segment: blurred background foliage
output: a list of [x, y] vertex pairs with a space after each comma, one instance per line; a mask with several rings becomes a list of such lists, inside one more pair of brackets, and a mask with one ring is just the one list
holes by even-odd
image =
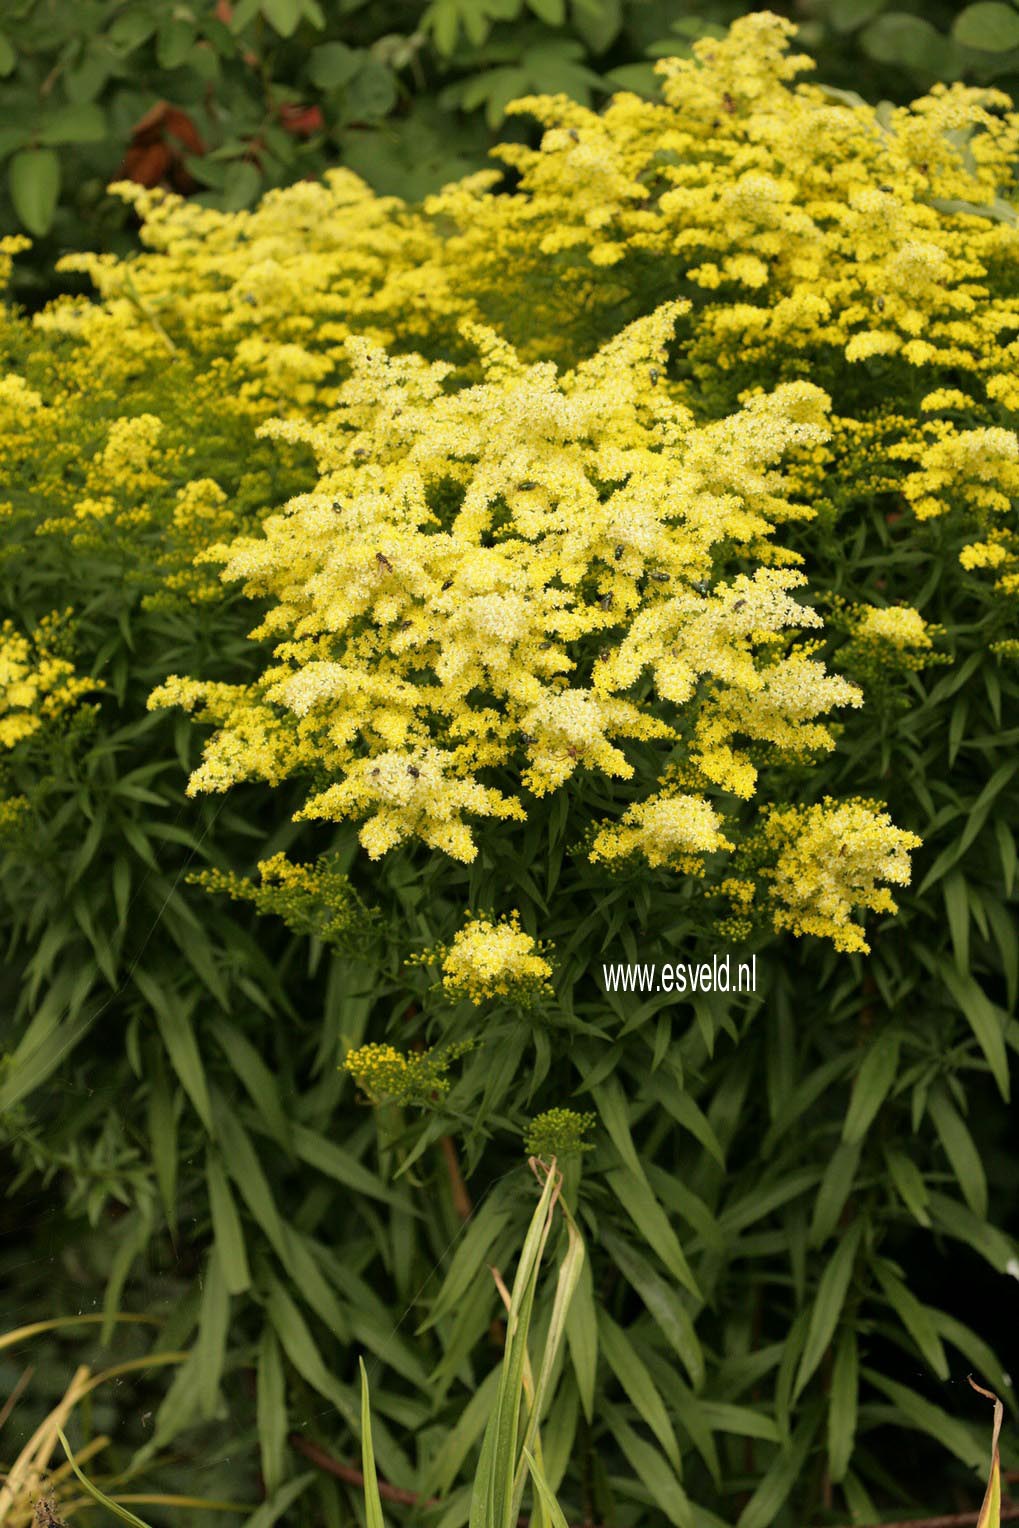
[[869, 98], [909, 100], [938, 80], [993, 83], [1011, 91], [1019, 76], [1019, 9], [1009, 0], [805, 0], [750, 7], [735, 0], [385, 0], [80, 0], [7, 0], [0, 22], [0, 226], [24, 229], [41, 241], [33, 268], [16, 272], [16, 296], [35, 305], [53, 294], [52, 258], [63, 249], [130, 247], [135, 233], [128, 212], [105, 188], [117, 176], [166, 185], [226, 210], [249, 206], [267, 189], [346, 163], [379, 191], [415, 200], [484, 163], [488, 148], [528, 129], [503, 115], [510, 100], [531, 93], [563, 93], [591, 105], [620, 87], [653, 93], [655, 57], [683, 54], [696, 37], [720, 30], [746, 11], [769, 8], [794, 18], [826, 84], [864, 89]]

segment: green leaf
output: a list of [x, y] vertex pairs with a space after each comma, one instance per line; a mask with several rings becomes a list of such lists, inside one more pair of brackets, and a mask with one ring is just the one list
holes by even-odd
[[817, 1428], [818, 1414], [816, 1408], [811, 1408], [799, 1421], [788, 1446], [779, 1451], [737, 1520], [737, 1528], [771, 1528], [794, 1486], [800, 1478]]
[[598, 1325], [600, 1345], [608, 1363], [631, 1403], [658, 1440], [671, 1465], [678, 1473], [681, 1469], [680, 1450], [665, 1405], [646, 1367], [624, 1332], [603, 1309], [598, 1312]]
[[874, 1271], [888, 1302], [928, 1363], [941, 1380], [948, 1380], [949, 1366], [931, 1313], [926, 1306], [915, 1297], [886, 1260], [880, 1258], [874, 1262]]
[[499, 1370], [495, 1368], [490, 1371], [461, 1411], [455, 1422], [446, 1430], [436, 1454], [424, 1467], [421, 1486], [421, 1493], [447, 1495], [468, 1454], [482, 1433], [494, 1406], [496, 1389], [499, 1383]]
[[199, 1376], [198, 1389], [198, 1401], [200, 1414], [204, 1419], [215, 1417], [219, 1396], [219, 1388], [226, 1357], [226, 1342], [229, 1325], [230, 1299], [223, 1276], [221, 1259], [215, 1244], [208, 1258], [202, 1292], [199, 1332], [194, 1354]]
[[60, 189], [60, 162], [51, 148], [23, 150], [13, 156], [8, 166], [8, 180], [10, 193], [15, 211], [23, 224], [30, 232], [40, 237], [48, 232], [52, 224]]
[[337, 1143], [295, 1122], [291, 1127], [291, 1136], [294, 1150], [301, 1159], [360, 1195], [385, 1202], [403, 1205], [404, 1200], [385, 1185], [380, 1178]]
[[793, 1393], [793, 1400], [799, 1395], [820, 1364], [836, 1330], [845, 1302], [857, 1253], [863, 1236], [864, 1222], [858, 1217], [848, 1229], [829, 1259], [819, 1282], [810, 1317], [804, 1350], [800, 1362]]
[[[57, 112], [50, 112], [37, 134], [38, 142], [56, 147], [61, 144], [101, 144], [108, 131], [104, 110], [92, 101], [83, 101], [78, 104], [58, 108]], [[161, 804], [163, 798], [156, 798]]]
[[651, 63], [635, 63], [616, 67], [608, 71], [605, 78], [618, 89], [656, 100], [661, 95], [661, 78]]
[[372, 1439], [370, 1403], [368, 1380], [363, 1358], [359, 1358], [359, 1367], [361, 1382], [361, 1414], [362, 1466], [366, 1528], [385, 1528], [378, 1483]]
[[337, 1408], [347, 1425], [356, 1433], [358, 1429], [356, 1410], [348, 1390], [332, 1375], [322, 1359], [319, 1345], [315, 1342], [307, 1325], [290, 1296], [277, 1280], [272, 1278], [266, 1308], [272, 1325], [286, 1354], [297, 1371], [308, 1384]]
[[998, 1229], [957, 1201], [932, 1189], [929, 1193], [929, 1204], [932, 1220], [950, 1235], [966, 1243], [1001, 1273], [1005, 1273], [1016, 1257], [1016, 1245]]
[[900, 1047], [900, 1033], [889, 1026], [882, 1030], [867, 1048], [867, 1053], [855, 1080], [842, 1131], [842, 1141], [850, 1145], [862, 1141], [894, 1083], [897, 1071]]
[[629, 1110], [626, 1096], [618, 1076], [612, 1075], [592, 1090], [600, 1118], [626, 1167], [638, 1178], [644, 1178], [644, 1170], [632, 1139], [629, 1124]]
[[890, 1399], [898, 1415], [898, 1425], [916, 1427], [930, 1436], [968, 1467], [982, 1470], [987, 1463], [983, 1444], [978, 1442], [969, 1428], [907, 1387], [865, 1366], [861, 1372], [866, 1379]]
[[210, 1149], [206, 1157], [207, 1181], [214, 1238], [219, 1251], [225, 1284], [231, 1295], [240, 1294], [250, 1286], [250, 1277], [241, 1223], [227, 1178], [217, 1153]]
[[363, 53], [338, 41], [330, 41], [314, 48], [309, 57], [309, 77], [315, 86], [324, 91], [331, 91], [348, 84], [362, 67]]
[[186, 1002], [167, 984], [163, 984], [143, 968], [137, 967], [133, 974], [134, 981], [153, 1013], [171, 1063], [206, 1130], [213, 1136], [215, 1132], [205, 1072], [189, 1016], [189, 1008], [193, 1006], [193, 998]]
[[177, 16], [168, 16], [160, 25], [157, 38], [157, 58], [160, 68], [166, 70], [176, 69], [187, 61], [196, 41], [196, 32], [193, 24]]
[[692, 1096], [671, 1078], [657, 1074], [650, 1081], [647, 1091], [671, 1114], [673, 1118], [697, 1140], [721, 1167], [725, 1167], [724, 1151], [710, 1122]]
[[13, 70], [16, 63], [16, 53], [8, 37], [0, 32], [0, 76], [7, 77]]
[[612, 1434], [641, 1483], [651, 1495], [659, 1509], [676, 1528], [696, 1528], [697, 1517], [676, 1474], [659, 1452], [631, 1428], [618, 1409], [605, 1404], [604, 1413]]
[[858, 1359], [856, 1333], [847, 1326], [840, 1333], [836, 1344], [829, 1397], [828, 1426], [828, 1466], [831, 1479], [837, 1483], [843, 1480], [853, 1451], [857, 1420], [858, 1390]]
[[956, 41], [964, 46], [988, 52], [1003, 52], [1019, 47], [1019, 15], [1014, 8], [997, 0], [980, 0], [977, 4], [968, 5], [956, 18], [952, 27], [952, 35]]
[[547, 1516], [552, 1528], [568, 1528], [567, 1521], [542, 1471], [529, 1450], [525, 1448], [523, 1451], [528, 1470], [543, 1508]]
[[57, 1435], [74, 1474], [89, 1496], [115, 1516], [136, 1528], [149, 1528], [149, 1525], [124, 1506], [108, 1497], [81, 1472], [67, 1439], [62, 1430], [58, 1426]]
[[957, 969], [964, 973], [969, 969], [969, 925], [970, 919], [967, 883], [961, 871], [955, 869], [945, 878], [942, 889]]
[[246, 1520], [243, 1528], [272, 1528], [295, 1501], [317, 1477], [313, 1471], [301, 1475], [283, 1485]]
[[835, 30], [842, 32], [849, 32], [864, 24], [878, 14], [885, 4], [885, 0], [833, 0], [827, 12], [827, 19]]
[[528, 7], [538, 18], [550, 26], [557, 27], [563, 26], [566, 20], [565, 7], [565, 0], [527, 0]]
[[513, 1528], [521, 1402], [529, 1334], [539, 1268], [551, 1226], [552, 1205], [555, 1177], [549, 1173], [526, 1234], [517, 1266], [506, 1328], [507, 1334], [495, 1407], [484, 1437], [470, 1510], [470, 1528]]
[[167, 1082], [161, 1062], [156, 1070], [149, 1087], [148, 1110], [148, 1122], [150, 1146], [156, 1178], [168, 1225], [172, 1232], [176, 1229], [176, 1190], [178, 1163], [177, 1116], [174, 1094]]
[[290, 1122], [283, 1108], [276, 1079], [248, 1037], [226, 1019], [217, 1018], [213, 1026], [213, 1033], [225, 1056], [260, 1114], [273, 1138], [288, 1152], [291, 1148], [291, 1131]]
[[509, 1219], [510, 1208], [494, 1191], [473, 1215], [461, 1237], [442, 1286], [436, 1297], [429, 1315], [418, 1330], [426, 1331], [455, 1309], [469, 1287], [485, 1270], [485, 1260], [494, 1241]]
[[923, 1175], [913, 1159], [901, 1151], [885, 1146], [884, 1155], [890, 1178], [903, 1203], [920, 1225], [927, 1227], [932, 1223], [926, 1209], [928, 1194]]
[[280, 1486], [286, 1468], [287, 1450], [286, 1442], [287, 1430], [286, 1388], [280, 1347], [272, 1327], [266, 1324], [263, 1328], [258, 1357], [256, 1406], [261, 1468], [267, 1498], [272, 1498]]
[[829, 1159], [815, 1200], [808, 1241], [814, 1246], [819, 1246], [834, 1232], [854, 1184], [861, 1151], [859, 1143], [839, 1143]]
[[590, 1423], [594, 1416], [596, 1377], [598, 1361], [598, 1342], [597, 1309], [594, 1296], [593, 1279], [590, 1263], [585, 1261], [576, 1292], [570, 1307], [566, 1328], [569, 1349], [585, 1418]]
[[1003, 1098], [1008, 1101], [1010, 1094], [1010, 1077], [1002, 1014], [988, 999], [972, 975], [959, 972], [950, 961], [943, 959], [939, 962], [938, 969], [956, 1004], [967, 1020], [983, 1052]]
[[294, 33], [301, 19], [301, 7], [300, 0], [260, 0], [261, 13], [281, 36], [288, 37]]
[[980, 1157], [968, 1128], [943, 1087], [939, 1085], [931, 1089], [928, 1108], [937, 1133], [970, 1209], [978, 1218], [987, 1219], [987, 1183]]
[[235, 212], [251, 205], [259, 195], [263, 187], [263, 176], [258, 167], [249, 161], [238, 160], [227, 167], [221, 186], [221, 204], [224, 211]]
[[640, 1233], [680, 1284], [698, 1299], [703, 1298], [675, 1232], [667, 1216], [644, 1179], [623, 1168], [606, 1174], [607, 1180], [623, 1208], [633, 1221]]
[[363, 61], [357, 73], [346, 86], [344, 103], [345, 115], [348, 119], [359, 119], [375, 120], [385, 117], [392, 109], [397, 99], [396, 79], [392, 71], [375, 58], [368, 56]]
[[151, 1233], [151, 1214], [147, 1211], [137, 1211], [118, 1232], [119, 1239], [109, 1270], [103, 1304], [103, 1323], [100, 1335], [100, 1342], [105, 1345], [110, 1342], [120, 1312], [121, 1296], [131, 1267], [145, 1246]]
[[867, 54], [878, 62], [895, 65], [923, 75], [935, 76], [943, 71], [950, 56], [950, 46], [947, 41], [930, 22], [903, 12], [888, 12], [881, 15], [866, 28], [861, 37], [861, 44]]
[[217, 1097], [216, 1116], [224, 1163], [255, 1220], [282, 1261], [287, 1254], [286, 1235], [266, 1176], [249, 1136], [237, 1118], [221, 1098]]
[[593, 53], [598, 54], [607, 50], [620, 32], [623, 22], [623, 11], [622, 0], [581, 0], [575, 0], [572, 21], [573, 28]]
[[704, 1355], [690, 1315], [680, 1296], [625, 1239], [607, 1231], [601, 1236], [606, 1250], [623, 1275], [639, 1295], [663, 1335], [686, 1369], [695, 1390], [700, 1389], [706, 1376]]

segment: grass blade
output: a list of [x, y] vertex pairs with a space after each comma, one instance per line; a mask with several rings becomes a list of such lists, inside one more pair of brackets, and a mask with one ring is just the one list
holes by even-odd
[[116, 1516], [137, 1528], [151, 1528], [148, 1524], [129, 1510], [107, 1496], [85, 1476], [79, 1468], [64, 1432], [58, 1428], [58, 1437], [75, 1476], [86, 1491], [97, 1503], [105, 1507]]
[[385, 1528], [377, 1477], [372, 1438], [369, 1387], [367, 1375], [363, 1359], [359, 1359], [361, 1386], [362, 1471], [364, 1478], [364, 1497], [367, 1528]]

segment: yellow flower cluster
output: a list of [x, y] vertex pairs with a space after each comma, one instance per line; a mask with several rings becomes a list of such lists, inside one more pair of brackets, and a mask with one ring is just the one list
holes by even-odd
[[364, 1095], [373, 1103], [422, 1106], [438, 1102], [450, 1087], [450, 1080], [446, 1074], [450, 1064], [470, 1046], [463, 1044], [446, 1047], [440, 1051], [426, 1050], [404, 1054], [388, 1043], [368, 1043], [351, 1050], [345, 1059], [344, 1068], [352, 1076]]
[[703, 867], [703, 856], [718, 850], [731, 850], [734, 846], [721, 832], [721, 815], [703, 798], [677, 791], [673, 793], [663, 792], [629, 808], [617, 823], [601, 827], [593, 839], [590, 856], [594, 860], [613, 861], [637, 854], [653, 867], [668, 867], [690, 874], [700, 874]]
[[104, 300], [99, 309], [64, 303], [47, 318], [96, 344], [100, 331], [113, 327], [139, 352], [180, 350], [219, 366], [223, 393], [236, 395], [242, 405], [292, 412], [295, 406], [319, 410], [331, 403], [345, 342], [351, 334], [366, 333], [379, 343], [429, 347], [463, 310], [447, 293], [449, 282], [438, 275], [441, 240], [428, 220], [393, 197], [377, 197], [355, 174], [342, 168], [327, 171], [321, 183], [302, 181], [286, 189], [269, 191], [253, 210], [226, 214], [132, 182], [112, 187], [143, 220], [142, 238], [150, 251], [127, 263], [105, 254], [81, 253], [64, 257], [59, 268], [89, 274]]
[[910, 877], [909, 851], [920, 846], [921, 840], [914, 834], [895, 828], [878, 803], [866, 801], [837, 801], [827, 798], [810, 806], [776, 809], [766, 812], [761, 837], [774, 856], [773, 863], [764, 869], [774, 928], [830, 939], [837, 950], [866, 952], [870, 949], [854, 913], [861, 910], [894, 913], [898, 908], [884, 882], [906, 886]]
[[525, 1150], [529, 1155], [549, 1160], [592, 1150], [592, 1144], [585, 1139], [585, 1135], [597, 1123], [597, 1116], [591, 1112], [581, 1113], [564, 1107], [556, 1107], [537, 1116], [529, 1123], [524, 1136]]
[[889, 674], [919, 671], [945, 658], [934, 651], [934, 638], [943, 634], [940, 628], [930, 625], [914, 607], [902, 605], [885, 607], [859, 606], [852, 622], [852, 635], [849, 644], [840, 651], [840, 660], [865, 682]]
[[23, 635], [9, 619], [0, 626], [0, 748], [9, 749], [40, 732], [46, 724], [73, 712], [83, 694], [103, 688], [100, 682], [76, 674], [73, 662], [52, 650], [61, 638], [61, 628], [67, 618], [55, 613], [41, 620], [32, 636]]
[[502, 997], [527, 1005], [540, 996], [551, 993], [552, 968], [544, 947], [520, 928], [519, 915], [514, 911], [499, 921], [479, 915], [470, 917], [449, 945], [425, 952], [423, 962], [440, 964], [442, 990], [452, 999], [467, 998], [477, 1006]]
[[[478, 853], [471, 819], [525, 817], [527, 798], [559, 789], [581, 769], [628, 781], [635, 775], [627, 741], [676, 741], [684, 714], [697, 703], [691, 753], [706, 781], [746, 797], [758, 776], [744, 740], [804, 750], [832, 745], [823, 717], [835, 706], [859, 703], [859, 691], [786, 642], [789, 631], [821, 621], [791, 593], [806, 581], [771, 544], [776, 524], [805, 511], [788, 497], [780, 470], [785, 451], [826, 436], [826, 397], [809, 383], [791, 383], [752, 398], [733, 416], [698, 427], [655, 372], [683, 305], [672, 304], [637, 322], [563, 376], [549, 363], [527, 364], [490, 330], [467, 329], [479, 351], [484, 381], [448, 391], [449, 366], [390, 354], [362, 340], [348, 344], [352, 374], [339, 390], [338, 407], [323, 423], [282, 422], [265, 427], [277, 436], [308, 441], [318, 460], [320, 482], [263, 523], [262, 533], [210, 551], [249, 594], [272, 602], [257, 635], [276, 641], [275, 660], [250, 690], [173, 678], [152, 697], [152, 705], [184, 704], [219, 725], [188, 788], [218, 791], [239, 780], [326, 770], [336, 780], [306, 801], [301, 817], [362, 820], [361, 841], [372, 859], [414, 838], [465, 862]], [[715, 570], [736, 558], [766, 564], [723, 581]]]
[[258, 882], [232, 872], [215, 869], [191, 873], [186, 877], [190, 883], [201, 885], [211, 893], [227, 894], [231, 899], [251, 902], [260, 913], [278, 916], [292, 930], [314, 937], [330, 945], [341, 947], [366, 930], [371, 914], [345, 875], [339, 872], [330, 856], [325, 854], [313, 864], [296, 864], [281, 852], [257, 864]]

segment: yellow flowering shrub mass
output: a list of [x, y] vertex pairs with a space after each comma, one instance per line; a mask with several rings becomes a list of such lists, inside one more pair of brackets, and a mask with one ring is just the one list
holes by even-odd
[[[94, 254], [67, 257], [64, 268], [91, 275], [101, 300], [62, 299], [35, 319], [36, 334], [64, 348], [60, 375], [30, 347], [0, 387], [0, 435], [51, 442], [53, 465], [37, 468], [54, 511], [38, 529], [98, 556], [125, 555], [151, 601], [224, 599], [220, 579], [260, 603], [254, 635], [269, 655], [255, 681], [191, 671], [158, 687], [153, 706], [181, 705], [215, 728], [190, 790], [220, 792], [241, 781], [299, 782], [301, 819], [355, 823], [370, 859], [417, 844], [471, 865], [489, 833], [519, 834], [539, 799], [601, 780], [608, 793], [582, 850], [608, 876], [636, 861], [663, 872], [723, 877], [761, 805], [783, 806], [784, 769], [820, 760], [865, 692], [825, 660], [824, 604], [811, 570], [834, 511], [867, 495], [889, 517], [957, 524], [961, 567], [993, 576], [1001, 607], [997, 647], [1010, 650], [1019, 564], [1013, 500], [1019, 469], [1014, 421], [1019, 224], [1003, 190], [1019, 139], [1019, 120], [996, 92], [941, 86], [908, 108], [878, 108], [800, 79], [810, 61], [790, 52], [791, 24], [758, 12], [660, 66], [661, 100], [620, 92], [598, 113], [558, 96], [516, 103], [542, 125], [541, 142], [498, 151], [518, 179], [513, 195], [493, 195], [501, 171], [469, 176], [418, 207], [373, 194], [346, 169], [266, 196], [252, 211], [224, 214], [158, 191], [121, 187], [142, 219], [143, 253], [129, 260]], [[895, 602], [856, 611], [857, 674], [930, 662], [933, 632], [899, 589]], [[875, 807], [872, 837], [812, 930], [834, 936], [874, 899], [908, 840]], [[254, 433], [253, 459], [226, 471], [196, 456], [186, 420], [195, 407], [233, 439]], [[85, 471], [69, 470], [56, 442], [81, 422], [74, 390], [88, 374], [100, 377]], [[178, 378], [171, 407], [155, 403], [155, 375]], [[793, 841], [809, 829], [800, 817], [780, 819]]]

